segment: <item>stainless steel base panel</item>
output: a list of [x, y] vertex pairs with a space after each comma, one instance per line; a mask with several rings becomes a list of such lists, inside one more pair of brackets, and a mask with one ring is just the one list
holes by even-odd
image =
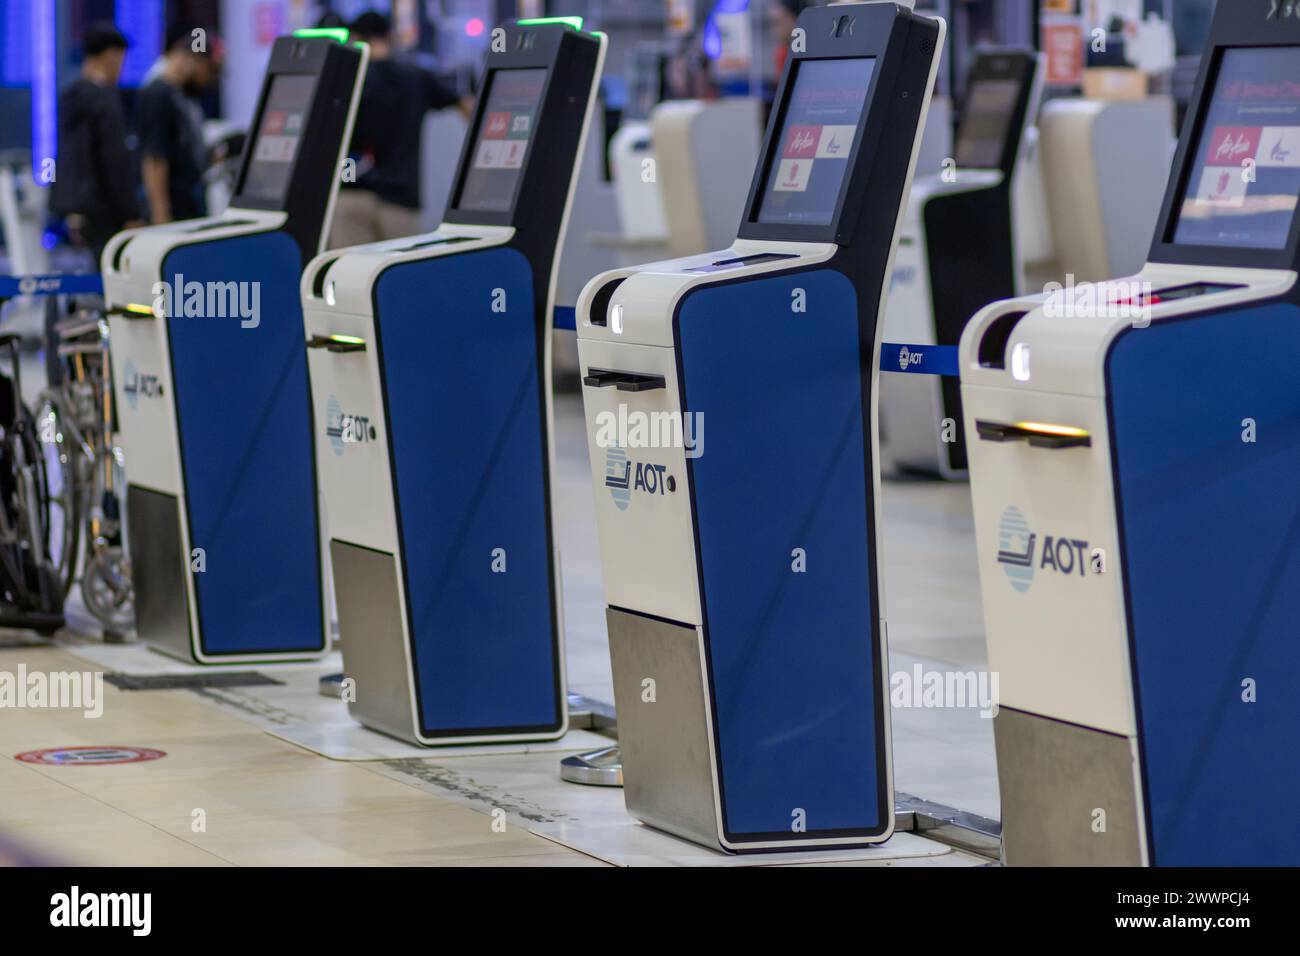
[[[722, 848], [718, 826], [698, 634], [697, 629], [607, 607], [607, 620], [626, 808], [631, 816], [650, 826], [713, 848]], [[653, 696], [648, 691], [646, 681], [653, 680]]]
[[128, 516], [134, 541], [139, 542], [132, 552], [132, 572], [136, 609], [136, 630], [138, 638], [152, 649], [167, 656], [190, 663], [196, 663], [191, 632], [186, 577], [188, 562], [182, 545], [180, 504], [177, 497], [129, 484], [127, 495]]
[[1144, 863], [1139, 829], [1134, 746], [1130, 738], [1056, 720], [1002, 706], [993, 720], [1002, 815], [1003, 863], [1009, 866], [1138, 866]]
[[345, 678], [354, 681], [348, 703], [349, 713], [364, 726], [419, 745], [408, 674], [404, 629], [401, 611], [397, 560], [394, 555], [333, 539], [330, 546]]

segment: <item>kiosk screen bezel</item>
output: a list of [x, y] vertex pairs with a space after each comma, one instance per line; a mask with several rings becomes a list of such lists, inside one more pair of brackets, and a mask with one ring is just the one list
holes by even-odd
[[[895, 4], [883, 3], [808, 9], [800, 18], [809, 17], [805, 51], [790, 53], [782, 73], [738, 234], [739, 238], [759, 241], [842, 242], [855, 222], [867, 190], [867, 173], [881, 147], [882, 130], [894, 105], [887, 94], [895, 91], [900, 77], [899, 58], [912, 23]], [[769, 175], [779, 163], [781, 139], [799, 65], [807, 60], [869, 58], [875, 60], [864, 99], [864, 104], [831, 222], [821, 225], [763, 221], [759, 219]], [[830, 28], [824, 35], [823, 24]]]
[[[320, 70], [280, 70], [267, 73], [260, 91], [257, 108], [246, 140], [237, 183], [230, 202], [231, 207], [268, 211], [284, 211], [288, 205], [295, 175], [305, 155], [304, 145], [311, 146], [306, 141], [314, 120], [321, 82]], [[312, 79], [313, 87], [304, 115], [304, 127], [297, 146], [285, 187], [278, 198], [246, 193], [250, 171], [256, 162], [255, 154], [272, 88], [280, 77], [308, 76]]]
[[[346, 134], [359, 94], [358, 76], [367, 58], [364, 43], [340, 43], [337, 39], [293, 34], [276, 38], [259, 92], [229, 209], [284, 212], [305, 229], [302, 237], [313, 250], [317, 247], [313, 235], [325, 217], [325, 210], [339, 183], [338, 153], [347, 146], [346, 139], [339, 141], [340, 134]], [[257, 132], [261, 130], [272, 87], [281, 76], [305, 75], [313, 78], [313, 90], [305, 114], [305, 122], [284, 193], [277, 198], [243, 194], [256, 148]], [[321, 162], [325, 152], [330, 153], [329, 161]]]
[[[767, 226], [799, 228], [813, 227], [820, 228], [832, 227], [838, 220], [863, 134], [864, 120], [870, 104], [878, 65], [877, 57], [813, 57], [800, 60], [790, 72], [788, 91], [781, 104], [780, 122], [775, 126], [764, 159], [762, 175], [752, 221]], [[771, 197], [770, 185], [772, 176], [780, 169], [781, 155], [786, 136], [786, 122], [801, 75], [810, 63], [858, 61], [868, 65], [867, 81], [855, 126], [853, 141], [845, 162], [834, 205], [828, 218], [824, 221], [793, 222], [786, 220], [763, 218], [764, 209]]]
[[1151, 262], [1184, 264], [1228, 268], [1296, 270], [1300, 247], [1300, 207], [1293, 217], [1287, 242], [1283, 248], [1223, 245], [1204, 245], [1175, 242], [1175, 237], [1185, 195], [1190, 183], [1225, 52], [1230, 49], [1300, 47], [1300, 19], [1284, 22], [1265, 21], [1259, 25], [1246, 23], [1236, 16], [1222, 19], [1216, 15], [1212, 45], [1206, 52], [1195, 94], [1181, 133], [1173, 167], [1149, 256]]
[[[303, 147], [312, 118], [312, 113], [320, 86], [319, 73], [282, 71], [269, 74], [264, 83], [255, 120], [245, 144], [246, 157], [241, 166], [236, 193], [239, 207], [279, 210], [287, 205], [296, 166], [303, 154]], [[283, 80], [307, 79], [310, 86], [302, 111], [303, 123], [292, 158], [287, 161], [283, 186], [275, 197], [261, 192], [249, 193], [249, 178], [255, 167], [264, 162], [257, 159], [257, 149], [262, 139], [263, 121], [273, 93]]]
[[[987, 49], [981, 51], [967, 79], [965, 107], [953, 141], [953, 153], [959, 168], [978, 169], [997, 169], [1008, 175], [1014, 167], [1024, 136], [1033, 100], [1039, 66], [1036, 55], [1032, 51], [1009, 48], [1005, 49]], [[962, 164], [961, 159], [961, 148], [964, 133], [969, 129], [971, 96], [975, 88], [983, 82], [1009, 82], [1017, 85], [1016, 97], [1006, 117], [1006, 124], [1002, 130], [1000, 155], [997, 162], [987, 165]]]
[[[466, 134], [466, 147], [459, 167], [448, 207], [448, 219], [454, 212], [456, 221], [490, 225], [511, 225], [518, 204], [520, 193], [539, 133], [545, 120], [547, 99], [554, 74], [553, 68], [546, 64], [512, 64], [508, 66], [494, 66], [489, 69], [475, 107], [474, 123]], [[532, 128], [521, 164], [516, 173], [514, 185], [508, 206], [502, 210], [489, 210], [463, 206], [465, 190], [473, 169], [481, 132], [488, 115], [488, 107], [497, 77], [504, 72], [542, 72], [542, 80], [532, 121]]]
[[1204, 143], [1210, 111], [1227, 55], [1234, 52], [1265, 49], [1292, 50], [1300, 56], [1300, 45], [1279, 45], [1262, 47], [1249, 47], [1237, 46], [1216, 48], [1211, 79], [1205, 86], [1210, 95], [1203, 97], [1196, 120], [1196, 129], [1189, 142], [1184, 164], [1180, 171], [1178, 190], [1165, 235], [1166, 241], [1181, 248], [1208, 248], [1230, 250], [1243, 250], [1250, 253], [1278, 253], [1294, 247], [1300, 231], [1300, 204], [1293, 210], [1286, 240], [1282, 246], [1245, 243], [1219, 243], [1203, 245], [1179, 241], [1177, 237], [1189, 192], [1196, 188], [1195, 175], [1200, 167], [1198, 162]]

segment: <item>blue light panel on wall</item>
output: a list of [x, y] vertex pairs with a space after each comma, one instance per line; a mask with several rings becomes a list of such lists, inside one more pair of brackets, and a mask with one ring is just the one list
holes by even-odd
[[146, 74], [161, 53], [164, 41], [165, 5], [164, 0], [117, 0], [115, 7], [115, 23], [119, 30], [127, 37], [131, 44], [126, 55], [121, 80], [122, 86], [133, 87], [141, 85]]

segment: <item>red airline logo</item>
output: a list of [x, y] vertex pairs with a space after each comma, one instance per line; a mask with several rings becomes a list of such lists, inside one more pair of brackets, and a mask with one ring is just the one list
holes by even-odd
[[505, 138], [509, 129], [512, 115], [510, 112], [493, 112], [488, 114], [484, 126], [483, 139], [500, 139]]
[[796, 125], [790, 128], [783, 155], [786, 158], [813, 158], [816, 153], [821, 131], [821, 126]]
[[1206, 161], [1207, 165], [1239, 165], [1243, 159], [1254, 158], [1258, 149], [1262, 131], [1261, 127], [1244, 127], [1227, 126], [1214, 128]]

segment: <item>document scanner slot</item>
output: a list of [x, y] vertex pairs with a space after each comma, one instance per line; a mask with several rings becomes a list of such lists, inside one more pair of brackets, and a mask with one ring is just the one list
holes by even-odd
[[665, 378], [661, 375], [590, 368], [583, 380], [584, 385], [597, 388], [613, 386], [622, 391], [639, 392], [665, 388]]

